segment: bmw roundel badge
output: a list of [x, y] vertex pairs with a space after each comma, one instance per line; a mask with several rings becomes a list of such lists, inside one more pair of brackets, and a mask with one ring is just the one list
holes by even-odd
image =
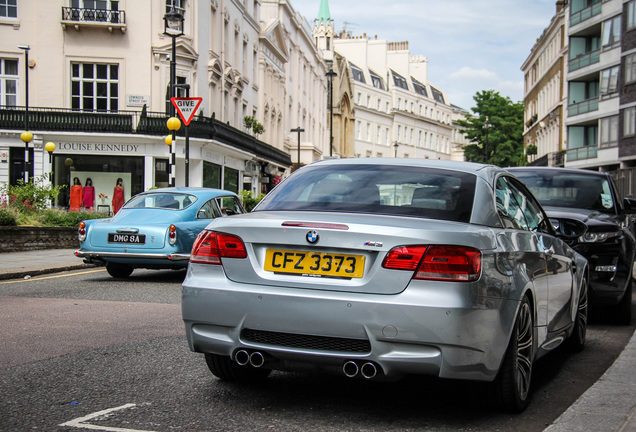
[[306, 239], [308, 243], [312, 244], [316, 244], [318, 242], [319, 238], [319, 236], [317, 232], [315, 231], [309, 231], [306, 235]]

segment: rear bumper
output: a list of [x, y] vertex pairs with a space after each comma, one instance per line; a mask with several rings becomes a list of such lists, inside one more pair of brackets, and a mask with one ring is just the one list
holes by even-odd
[[107, 261], [111, 259], [140, 260], [155, 260], [182, 261], [186, 266], [191, 254], [179, 253], [148, 253], [126, 252], [102, 252], [77, 250], [73, 253], [80, 258], [84, 258], [88, 261]]
[[[409, 287], [400, 294], [382, 295], [287, 288], [232, 283], [225, 278], [220, 267], [209, 266], [204, 272], [189, 271], [183, 285], [182, 310], [190, 350], [233, 357], [238, 350], [259, 350], [269, 358], [271, 368], [285, 370], [319, 369], [327, 371], [340, 370], [346, 361], [370, 361], [378, 365], [384, 377], [391, 378], [411, 374], [420, 374], [451, 378], [490, 381], [495, 378], [507, 346], [518, 302], [513, 300], [481, 297], [470, 294], [475, 291], [464, 284], [428, 282]], [[290, 344], [286, 340], [314, 340], [321, 339], [321, 344]], [[369, 348], [362, 351], [348, 348], [351, 341], [360, 342]], [[255, 332], [277, 336], [273, 338], [256, 339], [252, 336]]]

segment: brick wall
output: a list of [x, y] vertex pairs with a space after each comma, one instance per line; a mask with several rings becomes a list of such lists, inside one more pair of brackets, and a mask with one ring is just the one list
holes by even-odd
[[79, 248], [79, 242], [77, 236], [77, 228], [73, 227], [24, 227], [26, 226], [10, 227], [4, 226], [0, 228], [0, 250], [3, 252], [9, 252], [46, 249], [73, 248]]

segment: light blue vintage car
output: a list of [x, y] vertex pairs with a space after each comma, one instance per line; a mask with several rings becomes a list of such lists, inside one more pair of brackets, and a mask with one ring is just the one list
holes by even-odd
[[232, 192], [220, 189], [183, 187], [155, 189], [133, 196], [113, 218], [89, 220], [80, 223], [78, 234], [81, 248], [74, 253], [88, 263], [104, 265], [111, 276], [118, 278], [128, 277], [135, 268], [166, 269], [185, 269], [188, 264], [193, 243], [197, 236], [213, 219], [245, 213], [238, 196]]

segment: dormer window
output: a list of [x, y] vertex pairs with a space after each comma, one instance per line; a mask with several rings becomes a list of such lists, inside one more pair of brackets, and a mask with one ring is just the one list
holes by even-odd
[[381, 77], [376, 74], [370, 71], [370, 75], [372, 82], [373, 87], [382, 90], [384, 90], [384, 85]]
[[352, 71], [354, 80], [362, 83], [366, 83], [362, 69], [352, 64], [350, 64]]
[[400, 75], [393, 71], [390, 72], [392, 72], [393, 80], [395, 86], [403, 89], [408, 90], [408, 85], [406, 79]]
[[425, 85], [420, 82], [414, 78], [412, 76], [412, 81], [415, 92], [425, 97], [428, 97], [427, 91]]

